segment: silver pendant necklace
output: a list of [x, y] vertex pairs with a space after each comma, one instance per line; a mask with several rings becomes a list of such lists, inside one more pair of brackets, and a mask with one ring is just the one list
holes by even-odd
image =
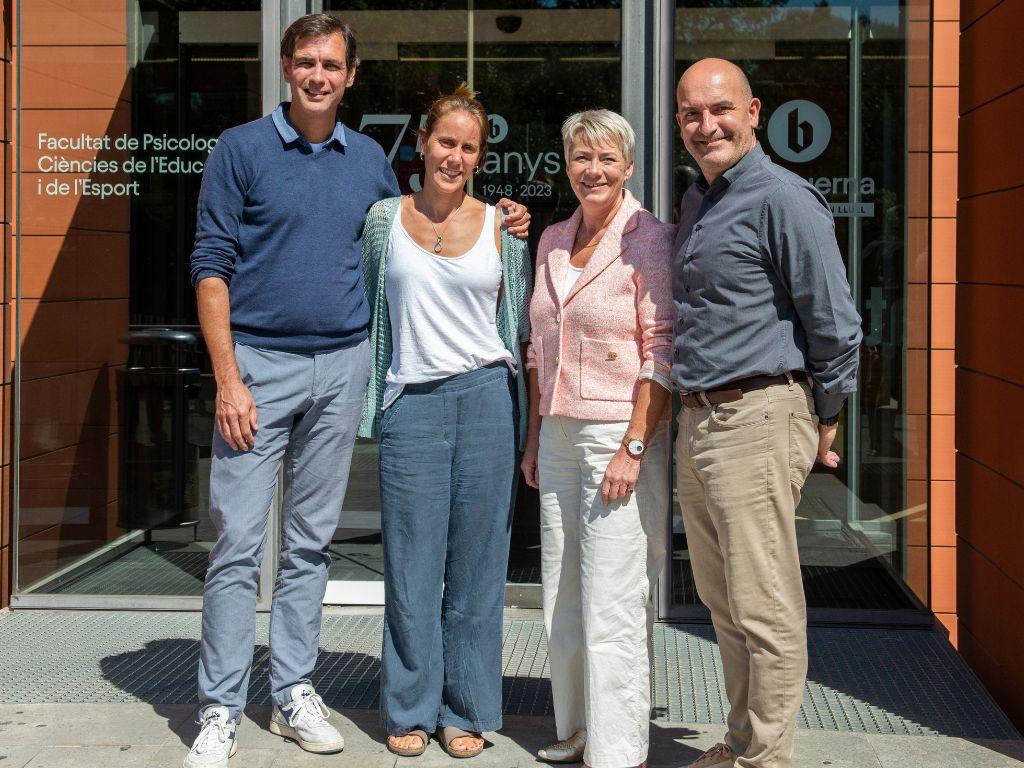
[[427, 217], [435, 236], [436, 240], [433, 249], [434, 253], [441, 254], [443, 247], [443, 235], [451, 221], [458, 213], [465, 201], [466, 195], [463, 200], [452, 213], [448, 216], [440, 233], [438, 231], [431, 217]]

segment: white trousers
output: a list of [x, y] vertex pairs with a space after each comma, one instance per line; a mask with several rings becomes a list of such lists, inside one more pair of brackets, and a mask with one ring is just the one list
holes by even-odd
[[667, 424], [660, 425], [644, 457], [636, 489], [628, 498], [604, 505], [601, 498], [602, 478], [626, 431], [628, 423], [584, 421], [560, 416], [545, 416], [542, 421], [538, 461], [540, 485], [543, 603], [558, 740], [568, 738], [579, 729], [587, 728], [586, 763], [594, 768], [623, 768], [640, 764], [647, 758], [649, 744], [651, 635], [654, 613], [651, 591], [664, 563], [668, 498], [668, 451]]

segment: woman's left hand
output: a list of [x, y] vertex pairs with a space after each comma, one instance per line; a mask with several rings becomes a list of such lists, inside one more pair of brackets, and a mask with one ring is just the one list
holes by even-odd
[[527, 239], [529, 232], [529, 228], [531, 216], [527, 207], [519, 203], [513, 201], [507, 198], [501, 198], [496, 205], [505, 211], [505, 215], [502, 225], [513, 235], [521, 239]]
[[634, 458], [627, 453], [624, 447], [620, 446], [607, 467], [601, 487], [602, 501], [606, 505], [613, 501], [627, 499], [634, 490], [638, 478], [640, 467], [640, 460]]

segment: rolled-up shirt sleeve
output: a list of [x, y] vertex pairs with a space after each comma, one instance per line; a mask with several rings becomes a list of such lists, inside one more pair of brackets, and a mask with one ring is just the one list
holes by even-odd
[[861, 320], [855, 306], [836, 239], [834, 219], [825, 202], [811, 190], [786, 185], [766, 200], [764, 213], [763, 244], [790, 296], [806, 339], [806, 358], [812, 380], [816, 411], [821, 418], [832, 418], [841, 410], [847, 395], [857, 389], [859, 349], [862, 338]]
[[676, 309], [672, 294], [672, 254], [673, 228], [660, 225], [658, 234], [650, 239], [650, 246], [638, 264], [634, 276], [636, 287], [636, 314], [642, 342], [642, 363], [639, 378], [650, 378], [671, 391], [670, 381]]
[[239, 226], [242, 218], [247, 187], [246, 174], [239, 154], [223, 136], [217, 143], [206, 161], [197, 206], [197, 220], [195, 242], [190, 264], [190, 275], [193, 286], [208, 277], [220, 277], [230, 284], [239, 252]]

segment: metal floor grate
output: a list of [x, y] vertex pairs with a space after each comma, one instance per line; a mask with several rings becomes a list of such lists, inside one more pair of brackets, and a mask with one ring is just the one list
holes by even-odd
[[[801, 571], [807, 605], [812, 608], [849, 609], [853, 610], [876, 609], [895, 610], [916, 608], [885, 570], [870, 558], [857, 565], [828, 566], [801, 564]], [[679, 558], [672, 561], [673, 575], [673, 603], [677, 605], [696, 605], [700, 603], [689, 558]]]
[[[814, 628], [810, 629], [810, 671], [799, 720], [801, 728], [858, 732], [957, 736], [967, 738], [1012, 739], [1020, 737], [952, 648], [936, 632], [917, 630]], [[0, 615], [0, 703], [145, 702], [153, 705], [194, 702], [201, 619], [198, 613], [19, 611]], [[710, 626], [658, 624], [655, 631], [654, 717], [674, 722], [721, 724], [727, 711], [720, 659]], [[340, 708], [375, 708], [377, 704], [382, 616], [324, 615], [320, 659], [311, 678], [328, 705]], [[514, 618], [505, 622], [503, 708], [508, 715], [551, 715], [551, 697], [543, 624]], [[257, 618], [256, 647], [249, 696], [251, 704], [268, 704], [268, 616]]]

